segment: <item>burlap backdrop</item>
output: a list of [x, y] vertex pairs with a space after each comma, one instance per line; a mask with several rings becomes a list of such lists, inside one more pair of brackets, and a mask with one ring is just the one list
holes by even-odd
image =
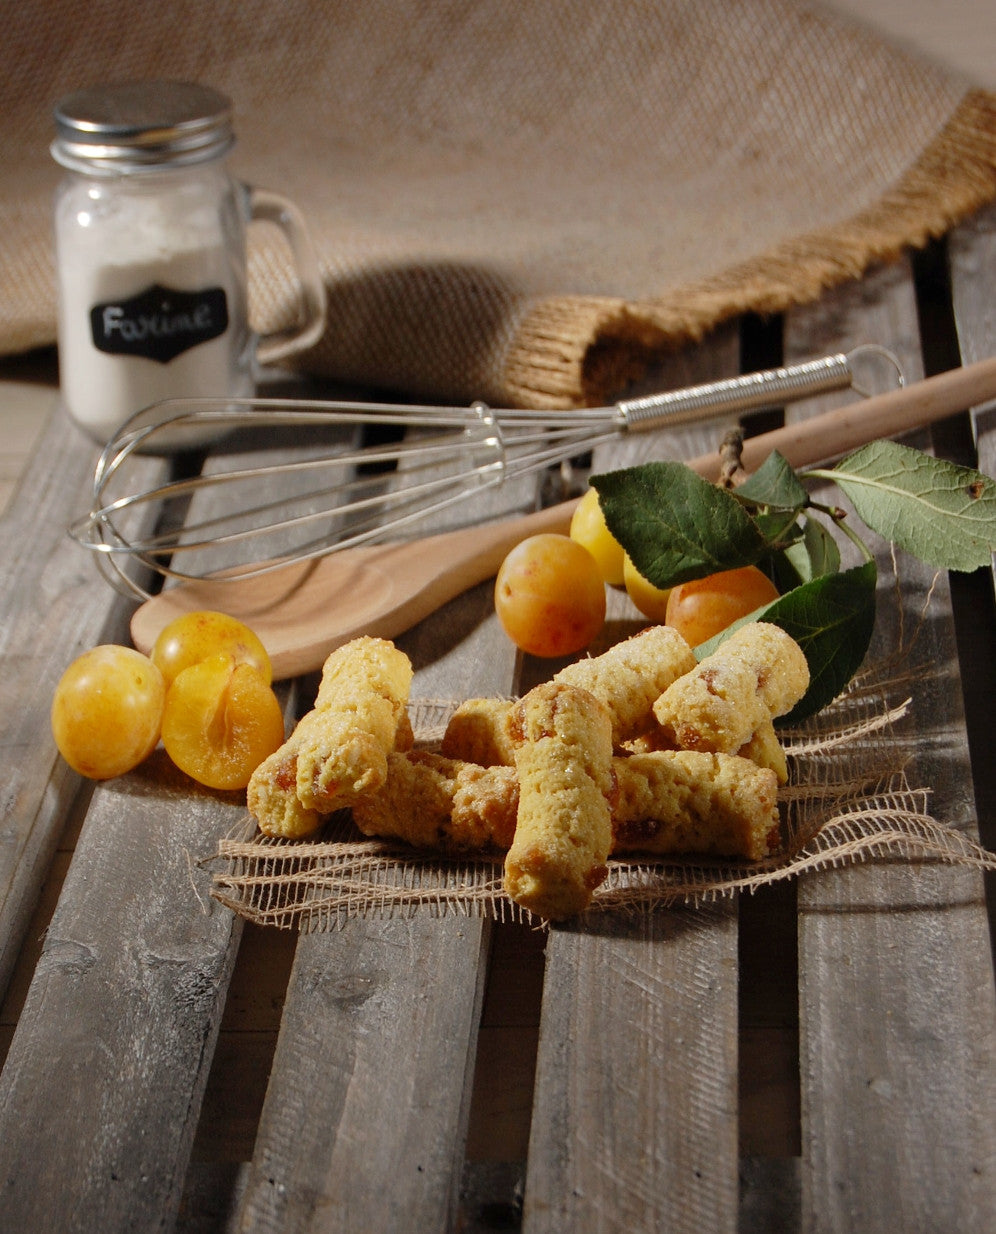
[[[55, 340], [50, 202], [59, 171], [47, 155], [55, 99], [88, 83], [155, 76], [197, 79], [226, 91], [234, 99], [239, 140], [232, 167], [248, 180], [287, 192], [303, 208], [319, 250], [329, 294], [330, 328], [301, 366], [340, 379], [442, 400], [557, 406], [609, 400], [647, 354], [681, 344], [741, 310], [778, 311], [938, 233], [996, 196], [996, 100], [825, 13], [782, 0], [333, 0], [177, 0], [166, 6], [95, 0], [7, 1], [0, 41], [0, 296], [0, 352], [17, 352]], [[283, 253], [262, 239], [253, 247], [254, 311], [258, 324], [269, 329], [289, 312]]]

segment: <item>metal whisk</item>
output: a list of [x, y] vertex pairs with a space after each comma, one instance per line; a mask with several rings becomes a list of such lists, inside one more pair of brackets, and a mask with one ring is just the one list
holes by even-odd
[[[290, 399], [185, 399], [159, 403], [132, 418], [106, 446], [96, 467], [91, 511], [69, 529], [74, 539], [93, 552], [110, 582], [143, 599], [149, 593], [125, 568], [130, 561], [168, 578], [183, 580], [219, 574], [238, 579], [267, 572], [290, 560], [304, 561], [372, 541], [397, 537], [416, 521], [461, 503], [472, 503], [474, 493], [578, 457], [621, 433], [642, 432], [737, 412], [774, 407], [822, 392], [857, 387], [852, 364], [860, 353], [884, 356], [903, 385], [903, 373], [892, 354], [872, 344], [848, 353], [592, 409], [551, 412], [491, 409], [479, 402], [466, 409]], [[226, 449], [213, 448], [201, 473], [133, 490], [133, 469], [150, 467], [147, 455], [175, 451], [179, 445], [215, 443], [223, 436]], [[289, 443], [286, 459], [247, 466], [246, 455], [262, 443], [270, 453], [282, 442]], [[356, 444], [362, 434], [382, 444]]]

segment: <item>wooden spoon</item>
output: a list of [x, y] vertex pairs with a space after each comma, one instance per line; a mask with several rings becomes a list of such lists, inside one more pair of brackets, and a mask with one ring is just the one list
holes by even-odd
[[[199, 609], [220, 609], [247, 622], [259, 635], [272, 658], [275, 678], [280, 679], [319, 669], [332, 650], [362, 633], [393, 639], [463, 591], [493, 576], [509, 550], [526, 536], [543, 531], [567, 532], [576, 500], [490, 524], [479, 524], [413, 541], [391, 542], [334, 552], [314, 562], [290, 564], [268, 574], [246, 579], [208, 578], [170, 588], [141, 605], [132, 617], [131, 631], [135, 646], [147, 654], [164, 624], [181, 613]], [[744, 443], [743, 464], [753, 471], [773, 449], [779, 451], [797, 468], [836, 458], [868, 442], [908, 432], [996, 397], [996, 356], [751, 438]], [[690, 461], [688, 465], [710, 481], [718, 476], [720, 460], [714, 452]]]

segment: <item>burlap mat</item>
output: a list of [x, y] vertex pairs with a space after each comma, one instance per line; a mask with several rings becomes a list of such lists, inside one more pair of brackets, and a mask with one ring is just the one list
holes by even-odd
[[[873, 858], [950, 863], [982, 870], [996, 870], [996, 855], [929, 813], [930, 790], [910, 782], [907, 772], [917, 736], [908, 723], [910, 679], [925, 666], [911, 667], [902, 653], [865, 668], [838, 699], [808, 723], [781, 733], [789, 761], [790, 781], [779, 793], [783, 850], [762, 862], [651, 858], [610, 859], [608, 877], [595, 891], [589, 914], [621, 909], [641, 912], [676, 904], [692, 905], [826, 868]], [[320, 932], [342, 927], [350, 919], [424, 912], [534, 921], [533, 917], [502, 892], [502, 855], [485, 853], [450, 859], [361, 835], [345, 810], [332, 817], [320, 837], [307, 841], [280, 840], [261, 835], [250, 817], [202, 863], [212, 868], [212, 898], [256, 924]], [[455, 702], [419, 700], [410, 707], [418, 745], [430, 749], [438, 743]]]
[[[225, 90], [234, 99], [240, 140], [232, 167], [247, 179], [290, 194], [305, 211], [321, 256], [330, 299], [330, 329], [302, 366], [338, 379], [444, 400], [556, 406], [609, 401], [647, 357], [692, 339], [741, 310], [779, 311], [939, 233], [996, 195], [996, 100], [831, 15], [784, 0], [526, 0], [279, 0], [177, 0], [166, 6], [95, 0], [46, 0], [6, 7], [0, 49], [0, 150], [0, 351], [14, 352], [50, 343], [56, 333], [49, 200], [59, 172], [48, 156], [52, 105], [62, 94], [92, 82], [158, 76], [195, 78]], [[254, 246], [256, 323], [269, 329], [289, 312], [283, 252], [268, 239]]]

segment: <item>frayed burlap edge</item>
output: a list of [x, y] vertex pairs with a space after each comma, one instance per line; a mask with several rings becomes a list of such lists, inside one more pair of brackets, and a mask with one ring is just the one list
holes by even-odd
[[746, 311], [773, 314], [812, 300], [831, 287], [863, 275], [874, 264], [895, 260], [908, 247], [921, 247], [996, 198], [996, 95], [975, 89], [966, 94], [950, 120], [898, 183], [868, 208], [835, 225], [789, 239], [770, 250], [709, 277], [674, 289], [662, 297], [632, 302], [613, 297], [558, 296], [541, 299], [526, 309], [505, 359], [504, 382], [511, 400], [519, 405], [555, 408], [610, 403], [661, 354], [702, 338], [713, 327]]
[[[911, 785], [906, 774], [916, 735], [904, 735], [901, 723], [910, 710], [909, 698], [898, 697], [921, 670], [904, 667], [893, 658], [864, 670], [833, 705], [805, 725], [782, 733], [790, 765], [790, 781], [779, 794], [784, 844], [780, 855], [758, 863], [642, 858], [610, 861], [608, 878], [596, 891], [590, 913], [698, 904], [831, 867], [877, 858], [931, 861], [996, 870], [996, 857], [960, 831], [936, 821], [928, 812], [929, 790]], [[315, 932], [339, 928], [353, 918], [390, 917], [417, 911], [539, 923], [503, 894], [501, 854], [442, 857], [359, 835], [346, 811], [333, 817], [319, 840], [289, 841], [262, 837], [251, 818], [224, 839], [204, 864], [213, 865], [211, 896], [240, 916], [257, 924]], [[420, 700], [411, 710], [419, 743], [431, 749], [440, 739], [453, 702]]]

